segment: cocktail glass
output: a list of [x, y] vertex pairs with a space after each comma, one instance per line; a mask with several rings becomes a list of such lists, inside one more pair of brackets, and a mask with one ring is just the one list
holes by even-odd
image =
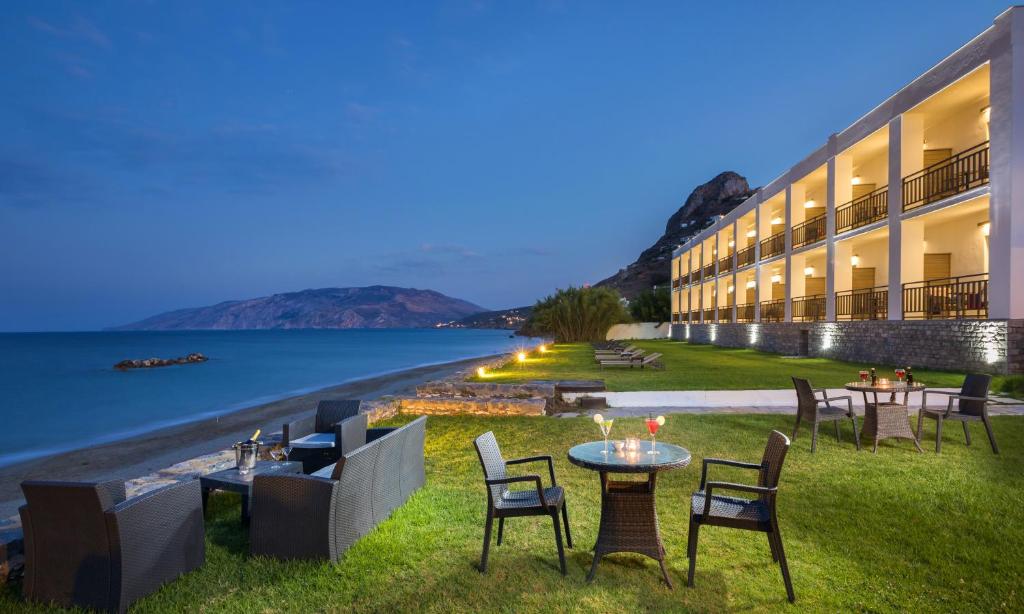
[[608, 443], [608, 438], [613, 425], [614, 419], [605, 419], [600, 422], [599, 425], [602, 433], [604, 437], [605, 443], [604, 450], [601, 452], [606, 455], [609, 454]]
[[863, 382], [867, 382], [869, 376], [869, 372], [866, 370], [860, 370], [859, 373], [860, 380]]
[[656, 437], [655, 437], [660, 425], [664, 420], [664, 418], [659, 416], [658, 418], [653, 417], [653, 415], [649, 415], [645, 422], [650, 435], [651, 435], [651, 448], [648, 452], [648, 454], [659, 454], [660, 452], [656, 450]]
[[897, 368], [896, 370], [895, 368], [895, 373], [900, 383], [902, 383], [904, 377], [906, 373], [905, 369], [901, 368]]

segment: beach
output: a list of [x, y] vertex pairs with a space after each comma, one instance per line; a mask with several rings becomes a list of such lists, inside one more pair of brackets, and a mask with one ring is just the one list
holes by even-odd
[[0, 519], [15, 515], [23, 500], [20, 482], [29, 479], [84, 481], [126, 480], [149, 474], [176, 463], [229, 448], [234, 442], [247, 439], [257, 428], [268, 434], [279, 431], [283, 423], [314, 411], [320, 399], [353, 398], [365, 400], [411, 392], [419, 384], [453, 375], [458, 371], [470, 369], [477, 363], [493, 360], [494, 355], [420, 367], [359, 380], [253, 406], [222, 415], [152, 431], [123, 440], [102, 444], [0, 467]]

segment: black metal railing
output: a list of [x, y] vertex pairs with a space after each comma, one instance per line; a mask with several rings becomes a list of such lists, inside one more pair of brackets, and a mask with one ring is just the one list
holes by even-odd
[[825, 295], [811, 295], [813, 296], [796, 297], [792, 299], [792, 317], [793, 321], [821, 321], [825, 319], [826, 301]]
[[719, 315], [718, 322], [721, 323], [732, 323], [732, 306], [721, 306], [718, 311]]
[[698, 268], [690, 272], [691, 283], [698, 283], [700, 279], [701, 270], [698, 266]]
[[705, 278], [714, 277], [715, 273], [715, 266], [714, 261], [703, 268], [703, 274]]
[[888, 318], [888, 291], [887, 286], [879, 286], [874, 288], [845, 291], [836, 293], [836, 318], [842, 320], [883, 320]]
[[902, 285], [903, 319], [984, 319], [988, 317], [988, 273], [955, 277], [936, 280], [906, 283]]
[[902, 186], [903, 210], [908, 210], [931, 203], [985, 184], [989, 183], [989, 142], [986, 141], [908, 176], [903, 179]]
[[731, 255], [727, 256], [727, 257], [720, 259], [718, 265], [720, 274], [728, 271], [732, 270], [732, 264], [733, 260]]
[[737, 322], [751, 322], [754, 320], [755, 312], [755, 303], [748, 303], [746, 304], [739, 304], [736, 306], [737, 310], [736, 312]]
[[715, 309], [713, 308], [703, 309], [703, 318], [705, 323], [714, 322], [715, 320]]
[[811, 244], [825, 239], [826, 233], [826, 217], [824, 213], [820, 215], [805, 221], [793, 227], [792, 233], [793, 247], [796, 248]]
[[755, 245], [751, 245], [745, 248], [744, 248], [737, 252], [737, 267], [741, 267], [754, 264], [755, 260]]
[[700, 323], [700, 318], [701, 312], [698, 310], [691, 310], [690, 313], [690, 323]]
[[762, 241], [761, 242], [761, 251], [760, 255], [762, 260], [785, 252], [785, 236], [784, 231], [773, 235]]
[[888, 187], [884, 186], [841, 206], [836, 211], [836, 232], [840, 233], [867, 225], [886, 218], [888, 214]]
[[765, 301], [760, 303], [760, 318], [761, 322], [783, 322], [785, 315], [785, 300], [779, 300]]

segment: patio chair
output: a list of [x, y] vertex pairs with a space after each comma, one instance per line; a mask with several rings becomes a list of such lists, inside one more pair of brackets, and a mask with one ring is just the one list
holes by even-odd
[[[689, 559], [688, 586], [693, 587], [697, 552], [699, 530], [702, 525], [719, 526], [767, 533], [769, 545], [773, 560], [779, 562], [789, 602], [794, 602], [795, 598], [779, 529], [776, 508], [776, 499], [779, 478], [783, 463], [790, 446], [790, 440], [779, 431], [771, 432], [760, 464], [712, 458], [705, 458], [703, 462], [700, 489], [692, 495], [691, 500], [687, 555]], [[707, 480], [708, 467], [713, 464], [759, 471], [757, 486]], [[726, 496], [715, 494], [715, 490], [727, 490], [758, 495], [754, 499]]]
[[652, 353], [652, 354], [644, 356], [638, 360], [636, 359], [624, 359], [602, 360], [600, 362], [601, 368], [608, 367], [638, 367], [642, 369], [647, 367], [654, 368], [658, 368], [658, 361], [662, 355], [661, 353]]
[[[992, 450], [995, 454], [999, 453], [988, 413], [989, 392], [992, 376], [981, 374], [967, 374], [959, 393], [927, 390], [922, 393], [922, 406], [918, 414], [917, 437], [921, 436], [924, 418], [936, 420], [936, 454], [941, 452], [943, 420], [959, 421], [962, 425], [967, 446], [971, 443], [970, 432], [968, 422], [982, 422], [985, 426]], [[948, 395], [949, 399], [945, 409], [927, 408], [927, 398], [929, 394], [937, 394]], [[954, 412], [954, 401], [957, 406]]]
[[[566, 542], [569, 548], [573, 547], [563, 487], [557, 486], [551, 455], [546, 455], [507, 460], [503, 459], [493, 432], [488, 431], [475, 439], [474, 444], [483, 469], [488, 498], [488, 504], [480, 571], [486, 574], [493, 520], [498, 519], [497, 546], [502, 543], [505, 518], [528, 516], [550, 516], [553, 524], [562, 576], [567, 574], [566, 564], [560, 525], [558, 516], [560, 511], [564, 522]], [[507, 475], [506, 466], [540, 461], [547, 461], [551, 483], [550, 488], [544, 488], [540, 476], [535, 474], [511, 477]], [[522, 490], [510, 490], [508, 485], [520, 482], [532, 482], [536, 489]]]
[[341, 454], [341, 434], [337, 427], [343, 420], [359, 414], [360, 400], [337, 400], [322, 400], [318, 403], [316, 413], [282, 425], [282, 446], [287, 447], [295, 441], [314, 434], [334, 434], [333, 443], [321, 448], [294, 448], [288, 459], [303, 462], [303, 472], [308, 474], [337, 461]]
[[27, 503], [19, 509], [24, 532], [25, 571], [23, 593], [29, 601], [124, 613], [131, 604], [180, 576], [201, 566], [205, 558], [204, 527], [200, 481], [173, 483], [127, 500], [124, 482], [84, 483], [45, 481], [24, 481], [21, 485]]
[[[860, 437], [857, 424], [857, 419], [852, 406], [852, 397], [848, 395], [829, 397], [826, 388], [814, 389], [808, 380], [801, 378], [791, 377], [797, 393], [798, 409], [792, 439], [796, 439], [801, 422], [806, 421], [813, 423], [811, 453], [815, 452], [819, 425], [823, 422], [833, 422], [835, 429], [836, 441], [841, 441], [839, 422], [849, 418], [852, 422], [856, 449], [860, 451]], [[846, 410], [830, 405], [836, 401], [845, 401], [847, 405]], [[816, 397], [819, 392], [823, 398]]]

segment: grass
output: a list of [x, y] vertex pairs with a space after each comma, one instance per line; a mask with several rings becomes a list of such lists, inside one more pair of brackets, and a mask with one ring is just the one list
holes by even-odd
[[[764, 535], [712, 527], [701, 531], [695, 589], [685, 588], [688, 495], [698, 486], [701, 456], [758, 460], [769, 429], [791, 429], [791, 417], [774, 415], [672, 415], [659, 438], [688, 447], [695, 457], [690, 467], [664, 474], [658, 481], [659, 516], [675, 591], [663, 586], [655, 561], [624, 553], [605, 558], [592, 585], [585, 582], [599, 520], [598, 475], [567, 463], [566, 451], [575, 443], [598, 438], [597, 428], [589, 419], [429, 417], [427, 436], [427, 485], [336, 563], [282, 562], [247, 556], [247, 536], [238, 523], [238, 499], [230, 494], [213, 495], [207, 517], [207, 564], [136, 604], [136, 612], [420, 611], [451, 612], [767, 611], [785, 608], [785, 589]], [[996, 416], [993, 424], [1004, 454], [992, 455], [981, 428], [974, 428], [975, 445], [966, 448], [959, 429], [948, 429], [942, 455], [915, 452], [909, 441], [883, 443], [877, 455], [853, 450], [850, 426], [844, 425], [843, 444], [825, 436], [812, 456], [806, 434], [797, 439], [783, 469], [779, 499], [780, 524], [798, 599], [793, 611], [945, 612], [949, 611], [1020, 612], [1024, 607], [1019, 579], [1024, 573], [1024, 511], [1021, 494], [1024, 490], [1024, 419]], [[507, 457], [552, 453], [559, 482], [567, 489], [571, 525], [577, 546], [568, 552], [569, 577], [559, 575], [550, 522], [540, 517], [507, 521], [505, 545], [493, 547], [488, 575], [477, 572], [486, 495], [471, 439], [487, 429], [495, 432]], [[16, 586], [0, 592], [0, 611], [47, 611], [21, 602]], [[614, 427], [618, 435], [642, 432], [639, 419], [619, 419]], [[738, 469], [711, 473], [717, 480], [746, 481], [752, 478]]]
[[[473, 380], [508, 383], [542, 379], [603, 379], [610, 391], [672, 390], [792, 389], [791, 376], [806, 377], [817, 387], [842, 387], [845, 383], [856, 380], [859, 370], [875, 367], [880, 376], [894, 378], [892, 366], [853, 363], [819, 358], [792, 358], [746, 349], [733, 349], [671, 341], [654, 340], [633, 342], [649, 352], [661, 352], [664, 369], [601, 368], [594, 360], [593, 349], [589, 343], [551, 345], [547, 354], [531, 353], [524, 364], [511, 363], [503, 368], [489, 372], [484, 379], [474, 376]], [[914, 369], [915, 378], [931, 386], [960, 388], [963, 378], [962, 374]]]

